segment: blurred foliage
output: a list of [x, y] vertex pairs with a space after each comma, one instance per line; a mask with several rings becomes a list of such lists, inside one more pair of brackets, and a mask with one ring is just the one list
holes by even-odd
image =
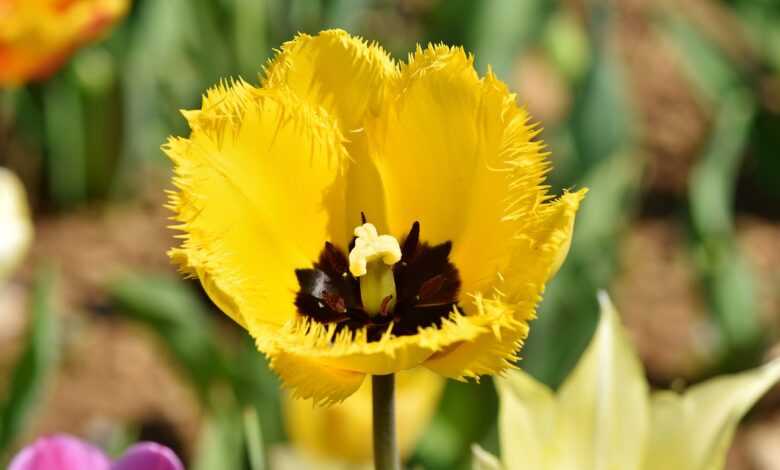
[[54, 272], [44, 269], [39, 272], [33, 292], [30, 308], [30, 322], [24, 348], [10, 376], [10, 382], [5, 393], [0, 401], [0, 466], [5, 465], [10, 457], [8, 453], [17, 438], [21, 436], [29, 419], [33, 413], [42, 396], [58, 357], [59, 335], [57, 318], [52, 310], [54, 280]]
[[[133, 276], [116, 280], [109, 288], [114, 305], [127, 316], [148, 326], [155, 331], [195, 388], [207, 413], [207, 418], [194, 466], [197, 470], [224, 469], [228, 470], [243, 468], [245, 449], [253, 460], [258, 460], [258, 442], [245, 442], [242, 422], [246, 422], [250, 437], [255, 438], [262, 435], [268, 444], [279, 441], [282, 433], [279, 398], [279, 383], [267, 367], [265, 360], [255, 349], [250, 339], [236, 331], [227, 331], [214, 321], [199, 297], [186, 285], [174, 278], [162, 278]], [[243, 417], [244, 409], [257, 410], [259, 423], [252, 423], [252, 417]], [[235, 342], [218, 337], [221, 329], [224, 335], [239, 335]]]
[[[701, 0], [679, 8], [672, 2], [646, 2], [654, 7], [645, 27], [667, 45], [690, 84], [694, 102], [704, 111], [707, 131], [686, 172], [687, 187], [680, 193], [660, 194], [648, 179], [647, 169], [657, 158], [644, 142], [657, 131], [642, 118], [636, 94], [640, 92], [623, 42], [632, 3], [601, 0], [559, 2], [498, 0], [480, 2], [421, 0], [136, 0], [128, 18], [104, 41], [82, 50], [52, 80], [0, 92], [0, 163], [17, 169], [33, 187], [39, 213], [67, 211], [91, 202], [122, 200], [144, 188], [145, 169], [167, 165], [159, 149], [167, 135], [187, 133], [178, 110], [198, 107], [201, 94], [220, 79], [239, 76], [255, 83], [273, 49], [299, 31], [313, 33], [325, 27], [340, 27], [381, 43], [399, 59], [421, 41], [461, 44], [474, 53], [481, 73], [490, 67], [518, 93], [520, 102], [532, 105], [538, 94], [523, 87], [528, 58], [540, 58], [557, 82], [565, 105], [559, 118], [546, 121], [543, 138], [548, 142], [555, 167], [550, 176], [554, 189], [589, 186], [590, 192], [579, 215], [570, 257], [547, 291], [523, 354], [522, 367], [544, 383], [557, 387], [572, 368], [594, 332], [598, 308], [594, 293], [613, 284], [621, 270], [620, 243], [636, 221], [648, 215], [647, 200], [658, 197], [663, 212], [685, 228], [686, 247], [695, 261], [693, 268], [715, 329], [718, 354], [705, 374], [743, 369], [757, 364], [774, 338], [760, 325], [756, 277], [736, 241], [736, 211], [776, 221], [780, 215], [780, 4], [774, 0]], [[155, 331], [199, 396], [207, 416], [193, 469], [258, 467], [265, 456], [256, 441], [260, 435], [267, 446], [283, 440], [278, 382], [250, 340], [210, 314], [210, 307], [187, 284], [173, 278], [139, 275], [118, 279], [108, 287], [113, 304], [125, 315]], [[490, 452], [497, 450], [495, 393], [489, 380], [478, 385], [452, 383], [412, 462], [431, 469], [466, 468], [470, 443], [478, 442]], [[54, 342], [41, 340], [55, 334], [56, 324], [47, 320], [48, 283], [42, 281], [36, 291], [30, 342], [13, 377], [9, 397], [0, 414], [0, 450], [12, 442], [22, 428], [41, 381], [51, 367]]]

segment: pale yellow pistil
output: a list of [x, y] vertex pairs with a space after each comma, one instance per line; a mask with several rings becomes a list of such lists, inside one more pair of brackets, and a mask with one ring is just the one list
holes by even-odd
[[354, 247], [349, 254], [349, 269], [352, 275], [359, 278], [361, 297], [365, 312], [370, 315], [374, 315], [391, 311], [396, 302], [396, 288], [392, 268], [394, 264], [400, 261], [402, 256], [400, 246], [397, 240], [389, 235], [379, 235], [374, 225], [369, 222], [355, 228], [354, 233], [356, 238]]

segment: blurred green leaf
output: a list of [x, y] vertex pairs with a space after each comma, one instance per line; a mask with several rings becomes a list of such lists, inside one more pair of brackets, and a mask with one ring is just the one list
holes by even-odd
[[248, 450], [250, 465], [251, 470], [265, 470], [266, 466], [266, 459], [265, 455], [261, 424], [256, 410], [252, 408], [246, 408], [243, 415], [244, 421], [244, 432], [246, 440], [246, 446]]
[[284, 439], [284, 434], [282, 420], [280, 394], [281, 384], [278, 378], [270, 369], [264, 355], [257, 350], [255, 345], [249, 335], [245, 335], [236, 354], [230, 358], [231, 372], [231, 383], [240, 403], [255, 410], [260, 421], [263, 437], [266, 443], [278, 442]]
[[780, 218], [780, 158], [777, 158], [777, 150], [780, 146], [780, 113], [765, 109], [758, 111], [751, 135], [747, 138], [747, 152], [751, 159], [746, 163], [745, 174], [748, 184], [743, 187], [743, 192], [740, 196], [744, 199], [749, 199], [747, 203], [751, 204], [750, 209], [775, 219]]
[[733, 202], [736, 180], [750, 128], [755, 111], [755, 106], [749, 96], [740, 89], [721, 97], [721, 102], [710, 142], [701, 157], [699, 164], [692, 170], [690, 188], [691, 215], [698, 229], [709, 237], [720, 239], [730, 236], [733, 230]]
[[201, 302], [188, 286], [177, 279], [165, 277], [140, 276], [136, 275], [123, 278], [109, 285], [109, 294], [119, 310], [134, 319], [147, 325], [160, 336], [178, 361], [184, 368], [204, 402], [208, 402], [210, 390], [213, 383], [228, 376], [225, 361], [212, 335], [214, 329]]
[[235, 51], [239, 73], [243, 78], [251, 83], [255, 82], [270, 49], [267, 44], [267, 33], [266, 26], [268, 6], [265, 0], [233, 0], [234, 4], [232, 13], [234, 24], [232, 29], [233, 37], [233, 42], [232, 46]]
[[577, 181], [578, 177], [603, 160], [627, 148], [633, 147], [635, 128], [634, 117], [627, 99], [627, 92], [624, 79], [619, 70], [619, 65], [616, 59], [606, 47], [602, 46], [595, 50], [594, 61], [584, 79], [582, 88], [576, 98], [570, 118], [570, 124], [578, 158], [580, 163], [569, 171], [574, 171], [570, 181]]
[[317, 0], [288, 0], [289, 10], [289, 21], [291, 25], [295, 25], [294, 28], [297, 32], [304, 32], [312, 34], [316, 34], [320, 29], [322, 22], [323, 10], [321, 1]]
[[730, 62], [725, 54], [719, 49], [717, 45], [703, 35], [676, 8], [666, 9], [666, 14], [663, 18], [662, 27], [678, 48], [680, 57], [685, 59], [680, 61], [688, 75], [707, 99], [711, 102], [716, 103], [720, 101], [723, 92], [739, 82], [742, 78], [736, 65]]
[[642, 172], [642, 167], [635, 152], [622, 151], [601, 162], [584, 177], [582, 183], [589, 191], [578, 214], [570, 253], [563, 267], [554, 280], [548, 285], [540, 309], [539, 318], [532, 323], [530, 335], [522, 353], [524, 358], [520, 365], [539, 380], [554, 387], [558, 385], [577, 361], [593, 333], [598, 316], [598, 306], [592, 293], [609, 285], [616, 272], [617, 262], [616, 242], [632, 220], [636, 206]]
[[279, 393], [279, 381], [270, 370], [264, 357], [256, 348], [250, 337], [242, 332], [240, 341], [228, 348], [220, 339], [219, 330], [210, 317], [200, 297], [196, 295], [188, 285], [180, 280], [164, 276], [127, 275], [108, 286], [111, 299], [121, 312], [148, 326], [163, 339], [173, 356], [186, 372], [204, 403], [213, 407], [213, 389], [228, 387], [237, 402], [257, 410], [265, 442], [275, 442], [283, 439], [283, 431]]
[[53, 78], [43, 89], [43, 107], [47, 153], [45, 161], [49, 187], [48, 191], [50, 196], [57, 205], [63, 207], [71, 206], [85, 201], [88, 193], [86, 147], [84, 136], [84, 110], [77, 90], [67, 74], [62, 74]]
[[544, 33], [542, 40], [546, 52], [550, 59], [570, 82], [578, 82], [587, 69], [590, 61], [590, 44], [581, 24], [571, 11], [564, 9], [558, 9], [552, 16]]
[[92, 199], [106, 197], [113, 186], [116, 166], [121, 149], [122, 129], [121, 97], [117, 80], [117, 65], [112, 55], [104, 47], [96, 46], [84, 50], [74, 58], [72, 66], [74, 85], [78, 87], [83, 111], [83, 130], [85, 150], [85, 171], [87, 196]]
[[474, 40], [474, 54], [480, 69], [484, 70], [488, 64], [492, 67], [498, 77], [506, 81], [511, 81], [513, 68], [517, 61], [527, 50], [533, 44], [538, 41], [551, 14], [554, 9], [548, 2], [540, 0], [492, 0], [478, 3], [478, 10], [472, 33]]
[[323, 27], [330, 28], [341, 28], [354, 33], [359, 29], [361, 19], [366, 12], [372, 5], [373, 1], [361, 0], [332, 0], [325, 2], [324, 9], [325, 9]]
[[558, 179], [564, 186], [581, 185], [590, 189], [578, 214], [570, 253], [562, 269], [547, 288], [540, 309], [539, 318], [532, 323], [530, 335], [523, 352], [521, 366], [539, 380], [553, 387], [559, 385], [586, 346], [596, 324], [598, 308], [592, 293], [609, 285], [616, 271], [617, 255], [617, 240], [631, 219], [635, 209], [643, 165], [638, 149], [635, 117], [628, 100], [625, 82], [618, 59], [608, 40], [614, 24], [614, 12], [605, 2], [593, 2], [590, 6], [588, 37], [592, 50], [592, 61], [575, 98], [567, 126], [559, 135], [572, 155], [564, 159], [566, 165], [555, 168]]
[[197, 447], [196, 453], [192, 467], [193, 470], [244, 470], [244, 448], [242, 415], [235, 402], [229, 397], [230, 393], [226, 390], [218, 390], [217, 394], [221, 396], [212, 400], [220, 403], [206, 419]]
[[0, 457], [9, 450], [9, 447], [24, 430], [27, 422], [41, 398], [48, 378], [55, 366], [58, 354], [59, 338], [58, 320], [53, 310], [54, 273], [45, 269], [38, 274], [32, 296], [29, 328], [25, 348], [19, 360], [11, 373], [11, 380], [4, 399], [0, 405]]
[[[416, 454], [425, 464], [425, 468], [430, 470], [463, 468], [470, 458], [470, 445], [475, 442], [481, 442], [495, 430], [497, 408], [496, 393], [491, 380], [484, 380], [479, 383], [465, 383], [449, 381], [435, 417], [429, 428], [423, 435]], [[463, 406], [468, 403], [479, 403], [479, 406]], [[497, 447], [497, 439], [493, 444], [490, 448]]]
[[722, 97], [711, 139], [696, 167], [692, 170], [689, 195], [691, 215], [695, 237], [693, 241], [699, 267], [711, 307], [718, 321], [721, 330], [727, 370], [738, 370], [758, 362], [763, 343], [752, 274], [737, 247], [734, 237], [733, 204], [736, 180], [755, 112], [755, 103], [743, 89], [736, 88]]

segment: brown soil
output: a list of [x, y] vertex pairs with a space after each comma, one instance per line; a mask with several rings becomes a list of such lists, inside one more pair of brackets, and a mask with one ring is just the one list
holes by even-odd
[[677, 378], [690, 379], [700, 374], [713, 354], [712, 349], [714, 345], [707, 333], [710, 329], [707, 319], [707, 313], [698, 289], [689, 252], [684, 244], [684, 235], [680, 226], [672, 219], [653, 219], [637, 222], [623, 242], [620, 253], [622, 272], [618, 275], [614, 290], [615, 302], [633, 338], [650, 377], [662, 383], [668, 383]]

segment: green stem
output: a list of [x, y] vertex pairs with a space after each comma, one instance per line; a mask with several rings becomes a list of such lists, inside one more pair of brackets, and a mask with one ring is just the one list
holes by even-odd
[[394, 386], [394, 374], [372, 376], [373, 424], [373, 443], [375, 470], [400, 470], [400, 459], [396, 442]]

